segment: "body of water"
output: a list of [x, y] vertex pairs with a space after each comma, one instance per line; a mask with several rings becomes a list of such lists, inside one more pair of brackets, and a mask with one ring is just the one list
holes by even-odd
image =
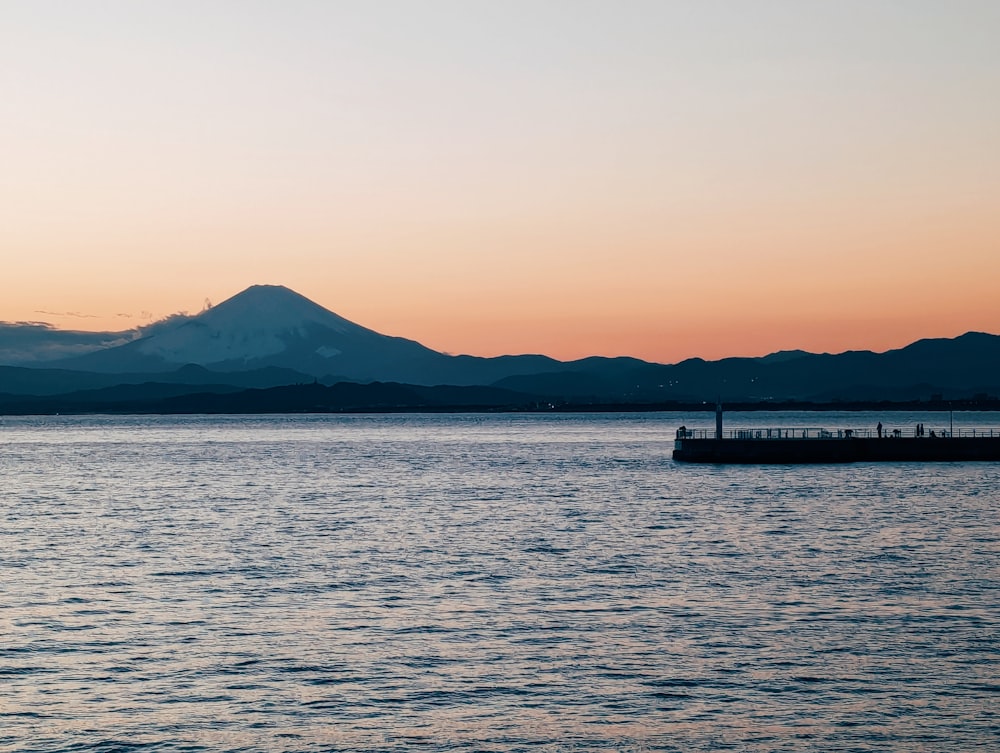
[[[714, 415], [708, 414], [220, 417], [88, 417], [4, 418], [0, 431], [0, 751], [995, 751], [1000, 749], [1000, 534], [997, 523], [1000, 463], [737, 466], [676, 465], [669, 459], [676, 427], [714, 427]], [[1000, 428], [1000, 414], [784, 414], [728, 415], [728, 426], [903, 427]]]

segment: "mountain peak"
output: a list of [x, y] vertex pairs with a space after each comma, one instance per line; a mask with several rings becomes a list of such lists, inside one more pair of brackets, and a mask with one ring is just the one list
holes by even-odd
[[278, 285], [254, 285], [172, 328], [136, 342], [138, 353], [160, 359], [168, 363], [198, 363], [203, 365], [224, 362], [246, 363], [285, 352], [293, 342], [310, 342], [320, 335], [323, 342], [312, 345], [313, 352], [338, 353], [343, 349], [331, 343], [344, 339], [367, 338], [377, 334], [340, 316], [288, 288]]
[[191, 322], [198, 322], [211, 328], [228, 329], [235, 327], [256, 332], [270, 332], [296, 330], [310, 324], [316, 324], [340, 333], [356, 330], [368, 330], [332, 312], [289, 288], [279, 285], [253, 285], [215, 306], [192, 318]]
[[294, 300], [312, 302], [308, 298], [289, 288], [283, 285], [267, 284], [254, 284], [237, 293], [230, 297], [227, 301], [244, 300]]

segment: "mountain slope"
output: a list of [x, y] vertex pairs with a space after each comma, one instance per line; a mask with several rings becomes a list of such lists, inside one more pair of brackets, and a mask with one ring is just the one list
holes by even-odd
[[[283, 286], [255, 285], [199, 315], [164, 321], [146, 330], [149, 334], [121, 345], [43, 364], [48, 367], [104, 373], [151, 373], [171, 371], [185, 364], [195, 364], [214, 371], [237, 371], [275, 367], [298, 371], [323, 381], [398, 382], [420, 385], [488, 385], [511, 375], [557, 373], [574, 367], [542, 355], [505, 356], [494, 358], [445, 355], [408, 339], [384, 335], [349, 321]], [[639, 361], [632, 359], [593, 359], [586, 359], [589, 369], [617, 372]]]
[[394, 371], [403, 371], [408, 363], [436, 363], [446, 357], [413, 341], [383, 335], [344, 319], [283, 286], [258, 285], [249, 288], [199, 315], [183, 319], [174, 326], [161, 328], [151, 335], [125, 344], [50, 364], [62, 367], [106, 373], [127, 371], [138, 372], [166, 371], [190, 363], [219, 371], [234, 371], [276, 366], [297, 370], [315, 376], [337, 375], [358, 379], [385, 378]]

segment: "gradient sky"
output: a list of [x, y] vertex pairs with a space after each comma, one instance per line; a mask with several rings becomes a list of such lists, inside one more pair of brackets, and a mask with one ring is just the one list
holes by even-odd
[[285, 284], [355, 322], [454, 354], [544, 353], [555, 356], [632, 355], [662, 362], [799, 349], [831, 351], [897, 348], [917, 339], [1000, 329], [1000, 3], [995, 0], [784, 0], [407, 2], [0, 0], [0, 321], [46, 321], [74, 329], [125, 329], [179, 311], [195, 312], [254, 283]]

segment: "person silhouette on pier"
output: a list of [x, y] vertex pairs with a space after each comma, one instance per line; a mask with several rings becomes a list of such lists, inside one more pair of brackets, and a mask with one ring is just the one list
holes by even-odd
[[878, 438], [882, 438], [883, 428], [882, 422], [878, 422], [876, 429]]

